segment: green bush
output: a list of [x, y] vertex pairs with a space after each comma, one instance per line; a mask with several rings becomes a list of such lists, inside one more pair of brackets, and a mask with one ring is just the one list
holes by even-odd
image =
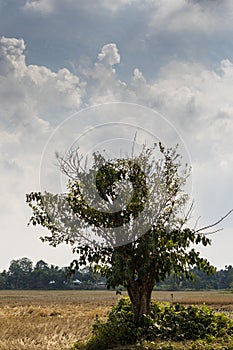
[[176, 340], [191, 340], [202, 339], [210, 337], [221, 337], [228, 334], [232, 334], [233, 330], [233, 321], [231, 320], [223, 313], [219, 314], [214, 311], [215, 310], [204, 305], [200, 306], [191, 306], [185, 307], [179, 304], [173, 305], [167, 304], [152, 303], [152, 315], [144, 318], [148, 318], [147, 339], [149, 338], [149, 329], [152, 341], [156, 337], [158, 338]]
[[151, 316], [144, 316], [143, 321], [140, 327], [136, 327], [133, 321], [133, 310], [129, 298], [122, 298], [110, 311], [106, 322], [96, 320], [94, 324], [91, 337], [85, 345], [76, 344], [73, 349], [97, 350], [104, 350], [113, 348], [120, 345], [121, 346], [140, 343], [144, 341], [154, 341], [159, 339], [163, 339], [176, 341], [187, 340], [207, 339], [211, 340], [217, 338], [233, 334], [233, 321], [224, 314], [218, 314], [211, 308], [204, 305], [199, 307], [195, 306], [191, 306], [185, 307], [179, 304], [174, 304], [152, 302], [151, 307]]

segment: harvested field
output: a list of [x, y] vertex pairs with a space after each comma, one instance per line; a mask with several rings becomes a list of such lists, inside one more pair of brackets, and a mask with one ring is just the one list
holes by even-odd
[[229, 312], [233, 312], [233, 293], [229, 293], [225, 291], [195, 291], [181, 292], [153, 292], [153, 299], [160, 301], [167, 301], [176, 303], [180, 303], [184, 305], [199, 305], [204, 303], [209, 306], [214, 308], [217, 310], [221, 310]]
[[[0, 350], [32, 350], [36, 349], [41, 350], [59, 350], [68, 349], [76, 340], [84, 340], [90, 333], [90, 327], [97, 314], [104, 317], [107, 313], [111, 306], [115, 304], [119, 298], [114, 291], [0, 291], [0, 323], [1, 327], [0, 338]], [[204, 302], [208, 305], [220, 310], [226, 311], [229, 315], [233, 316], [233, 294], [211, 291], [206, 292], [153, 292], [153, 299], [161, 301], [172, 301], [172, 293], [173, 295], [173, 302], [178, 302], [184, 304], [200, 304]]]

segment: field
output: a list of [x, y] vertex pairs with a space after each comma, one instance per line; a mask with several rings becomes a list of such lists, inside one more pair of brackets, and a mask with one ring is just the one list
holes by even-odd
[[[76, 340], [84, 340], [90, 333], [90, 328], [93, 321], [97, 315], [103, 317], [106, 315], [111, 306], [115, 304], [119, 298], [113, 291], [0, 291], [0, 350], [35, 350], [63, 350], [68, 349]], [[200, 304], [204, 302], [208, 305], [225, 312], [232, 317], [233, 313], [233, 294], [210, 291], [206, 292], [172, 292], [153, 292], [153, 298], [160, 301], [169, 301], [178, 302], [184, 304]]]

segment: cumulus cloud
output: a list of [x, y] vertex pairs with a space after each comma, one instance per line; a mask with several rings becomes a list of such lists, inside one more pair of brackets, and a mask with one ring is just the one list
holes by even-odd
[[118, 48], [117, 48], [116, 44], [111, 43], [103, 46], [101, 51], [98, 55], [98, 59], [99, 61], [109, 65], [112, 66], [116, 64], [120, 63], [120, 56], [118, 52]]
[[[208, 150], [208, 156], [213, 155], [217, 148], [228, 152], [224, 141], [229, 144], [230, 140], [229, 136], [229, 132], [233, 131], [232, 118], [233, 106], [232, 101], [233, 87], [232, 83], [233, 65], [230, 60], [222, 60], [214, 69], [210, 69], [199, 63], [192, 63], [180, 61], [174, 61], [162, 67], [156, 79], [148, 81], [139, 68], [135, 68], [129, 81], [120, 80], [117, 72], [120, 61], [120, 56], [116, 44], [108, 44], [103, 47], [98, 55], [97, 62], [90, 68], [82, 72], [88, 93], [87, 96], [89, 105], [109, 101], [122, 101], [139, 103], [156, 109], [176, 125], [182, 134], [182, 137], [186, 138], [199, 153], [201, 149], [201, 145], [206, 148], [208, 143], [213, 145]], [[218, 132], [219, 128], [227, 137], [223, 140]], [[205, 137], [207, 129], [209, 133], [207, 138]], [[192, 133], [193, 143], [189, 138]], [[204, 158], [207, 153], [203, 153]], [[113, 65], [116, 65], [113, 70]]]
[[24, 72], [26, 67], [25, 60], [24, 49], [25, 51], [25, 44], [23, 40], [24, 39], [9, 38], [1, 37], [0, 40], [0, 55], [1, 59], [0, 70], [0, 75], [9, 75], [7, 74], [17, 75], [21, 76]]
[[[78, 76], [73, 74], [67, 69], [63, 68], [56, 72], [52, 71], [44, 66], [26, 65], [25, 48], [25, 42], [21, 39], [1, 37], [0, 41], [0, 145], [2, 153], [2, 157], [0, 161], [1, 175], [6, 178], [10, 177], [14, 178], [15, 191], [19, 191], [21, 198], [27, 191], [26, 187], [36, 183], [35, 188], [38, 188], [39, 172], [41, 154], [49, 136], [64, 115], [70, 114], [80, 106], [82, 102], [82, 98], [85, 93], [85, 87], [80, 80]], [[12, 192], [12, 187], [10, 183], [4, 187], [1, 199], [4, 202], [8, 192]]]
[[57, 114], [56, 117], [64, 110], [71, 110], [76, 108], [80, 105], [82, 96], [84, 92], [84, 87], [77, 76], [72, 74], [68, 69], [61, 69], [56, 73], [45, 67], [33, 65], [26, 65], [25, 60], [25, 44], [22, 39], [8, 38], [2, 37], [0, 40], [0, 77], [1, 85], [0, 89], [1, 109], [1, 120], [5, 120], [5, 122], [12, 122], [15, 127], [23, 127], [27, 128], [31, 126], [34, 131], [45, 130], [49, 125], [45, 117], [46, 113]]

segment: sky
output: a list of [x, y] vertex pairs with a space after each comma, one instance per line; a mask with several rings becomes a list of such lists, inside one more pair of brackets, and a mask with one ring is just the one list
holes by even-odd
[[[124, 148], [124, 142], [128, 143], [137, 131], [140, 144], [151, 133], [168, 145], [178, 140], [182, 154], [192, 167], [190, 195], [194, 201], [193, 221], [198, 220], [199, 227], [216, 222], [233, 207], [233, 59], [233, 2], [229, 0], [114, 0], [20, 0], [14, 1], [0, 0], [0, 174], [1, 178], [0, 217], [1, 229], [0, 270], [8, 268], [11, 260], [26, 256], [35, 262], [41, 259], [60, 266], [67, 266], [73, 257], [68, 246], [53, 248], [40, 241], [39, 237], [47, 233], [44, 228], [27, 226], [32, 210], [25, 204], [25, 193], [53, 188], [53, 184], [58, 183], [60, 189], [64, 187], [54, 154], [57, 150], [61, 152], [73, 145], [81, 145], [85, 153], [98, 147]], [[202, 255], [218, 268], [233, 264], [233, 214], [218, 226], [225, 229], [212, 235], [212, 246], [200, 249]], [[124, 107], [121, 117], [115, 115]]]

